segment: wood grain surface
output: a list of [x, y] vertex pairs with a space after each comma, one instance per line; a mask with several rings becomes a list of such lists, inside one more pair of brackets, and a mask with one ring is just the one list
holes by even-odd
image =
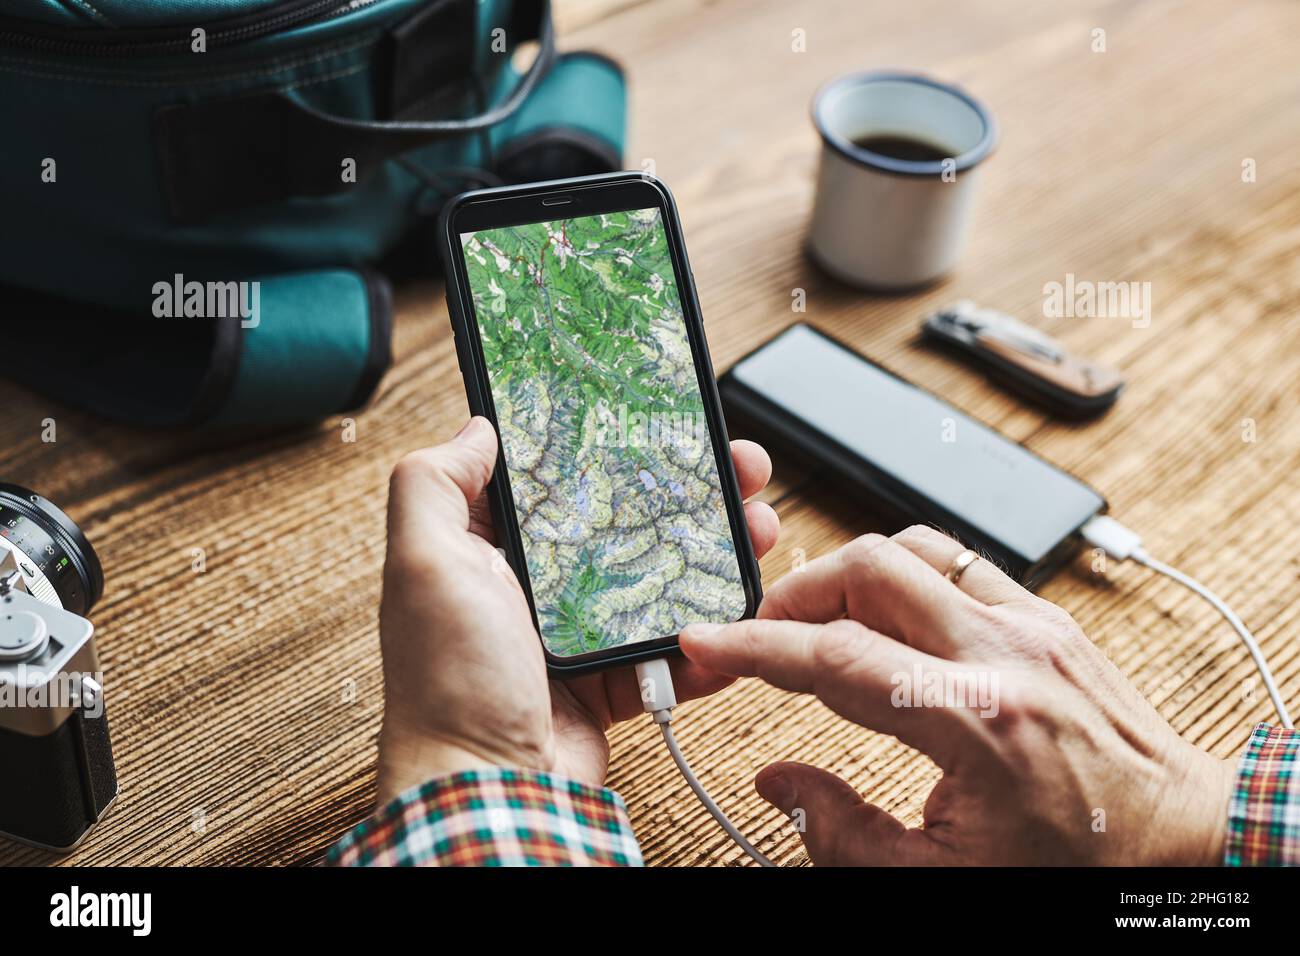
[[[1096, 2], [764, 0], [560, 0], [562, 46], [599, 48], [623, 61], [632, 81], [629, 167], [649, 163], [677, 194], [716, 364], [720, 369], [798, 317], [814, 322], [1098, 487], [1154, 552], [1214, 586], [1255, 630], [1290, 703], [1300, 702], [1300, 317], [1300, 70], [1296, 69], [1300, 6], [1286, 0]], [[450, 435], [467, 415], [440, 285], [426, 282], [399, 290], [395, 366], [345, 444], [338, 419], [288, 434], [238, 436], [141, 431], [110, 425], [0, 384], [0, 477], [39, 489], [81, 521], [102, 555], [108, 585], [96, 619], [123, 796], [71, 862], [90, 864], [289, 864], [315, 862], [336, 835], [369, 812], [382, 696], [376, 622], [387, 475], [401, 454]], [[921, 70], [964, 85], [995, 109], [1002, 145], [984, 167], [973, 238], [954, 276], [921, 294], [863, 296], [820, 275], [802, 255], [819, 144], [807, 114], [816, 86], [841, 72], [886, 65]], [[1066, 609], [1184, 736], [1224, 757], [1241, 748], [1253, 722], [1272, 716], [1247, 656], [1228, 627], [1200, 600], [1134, 566], [1093, 573], [1085, 554], [1041, 589]], [[784, 864], [807, 862], [791, 825], [754, 795], [752, 775], [774, 759], [801, 759], [841, 773], [870, 799], [915, 824], [937, 770], [897, 741], [844, 723], [815, 701], [746, 681], [713, 698], [679, 708], [680, 740], [706, 786], [765, 851]], [[960, 296], [1034, 320], [1077, 350], [1121, 367], [1131, 382], [1113, 413], [1093, 425], [1064, 425], [1009, 397], [978, 374], [915, 343], [921, 315]], [[743, 857], [694, 800], [645, 720], [615, 729], [611, 785], [624, 794], [650, 864], [737, 864]], [[787, 573], [799, 552], [814, 557], [880, 525], [870, 511], [779, 461], [769, 499], [783, 518], [783, 538], [762, 564], [768, 584]], [[1143, 330], [1122, 319], [1042, 319], [1043, 286], [1070, 273], [1083, 280], [1151, 282], [1153, 322]], [[44, 864], [55, 857], [5, 844], [0, 863]], [[41, 442], [41, 421], [57, 419], [58, 443]], [[807, 315], [792, 315], [793, 290], [807, 290]], [[1106, 30], [1107, 52], [1092, 52], [1094, 28]], [[793, 30], [805, 30], [806, 52], [791, 51]], [[1245, 159], [1255, 160], [1257, 181], [1241, 181]], [[194, 549], [203, 549], [206, 571], [193, 570]]]

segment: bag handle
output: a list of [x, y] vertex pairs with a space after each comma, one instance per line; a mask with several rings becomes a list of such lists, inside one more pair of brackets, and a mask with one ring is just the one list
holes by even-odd
[[[513, 10], [511, 28], [522, 43], [536, 38], [540, 48], [532, 63], [503, 102], [468, 118], [437, 120], [369, 120], [341, 117], [310, 106], [279, 91], [162, 107], [155, 116], [155, 134], [169, 211], [176, 222], [202, 221], [215, 213], [302, 196], [327, 196], [353, 187], [340, 176], [343, 158], [355, 160], [357, 181], [394, 156], [440, 139], [486, 131], [517, 113], [555, 62], [555, 40], [549, 0], [521, 0]], [[427, 11], [419, 26], [442, 25], [449, 10], [455, 17], [468, 6], [461, 0], [442, 0]], [[430, 30], [413, 33], [419, 47]], [[416, 49], [427, 61], [429, 49]]]

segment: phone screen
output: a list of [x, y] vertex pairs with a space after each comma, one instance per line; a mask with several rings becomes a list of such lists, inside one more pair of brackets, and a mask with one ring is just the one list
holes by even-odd
[[674, 636], [689, 622], [733, 622], [746, 612], [746, 594], [716, 464], [703, 397], [661, 209], [647, 208], [460, 233], [461, 246], [542, 641], [553, 655], [568, 657]]

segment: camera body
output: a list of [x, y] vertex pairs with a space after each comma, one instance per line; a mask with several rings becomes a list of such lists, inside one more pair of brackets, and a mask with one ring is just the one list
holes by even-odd
[[[83, 607], [99, 596], [80, 574], [77, 586], [58, 584], [63, 560], [74, 563], [61, 545], [74, 545], [76, 560], [99, 567], [89, 542], [51, 537], [59, 531], [49, 518], [58, 509], [21, 513], [18, 504], [3, 497], [6, 486], [0, 486], [0, 764], [9, 769], [0, 788], [0, 835], [56, 852], [75, 848], [109, 808], [118, 793], [100, 670], [90, 621], [62, 606], [70, 597], [83, 596]], [[29, 494], [27, 504], [34, 507], [47, 506], [43, 499]]]

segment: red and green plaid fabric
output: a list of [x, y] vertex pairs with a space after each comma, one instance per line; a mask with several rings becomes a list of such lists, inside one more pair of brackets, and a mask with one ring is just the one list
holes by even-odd
[[374, 816], [351, 830], [328, 851], [326, 863], [340, 866], [639, 866], [644, 864], [622, 799], [615, 792], [543, 773], [518, 770], [496, 769], [463, 772], [434, 779], [402, 793]]
[[[394, 865], [417, 866], [639, 866], [644, 864], [622, 799], [612, 791], [537, 772], [497, 769], [464, 772], [432, 780], [403, 794], [342, 838], [328, 851], [327, 864], [343, 866]], [[1224, 857], [1225, 865], [1300, 865], [1300, 747], [1300, 733], [1262, 723], [1255, 727], [1239, 764], [1235, 788], [1228, 809], [1228, 833]]]
[[1295, 772], [1300, 763], [1300, 733], [1260, 723], [1254, 729], [1239, 764], [1235, 788], [1229, 805], [1228, 830], [1224, 860], [1228, 866], [1273, 866], [1300, 865], [1300, 776]]

